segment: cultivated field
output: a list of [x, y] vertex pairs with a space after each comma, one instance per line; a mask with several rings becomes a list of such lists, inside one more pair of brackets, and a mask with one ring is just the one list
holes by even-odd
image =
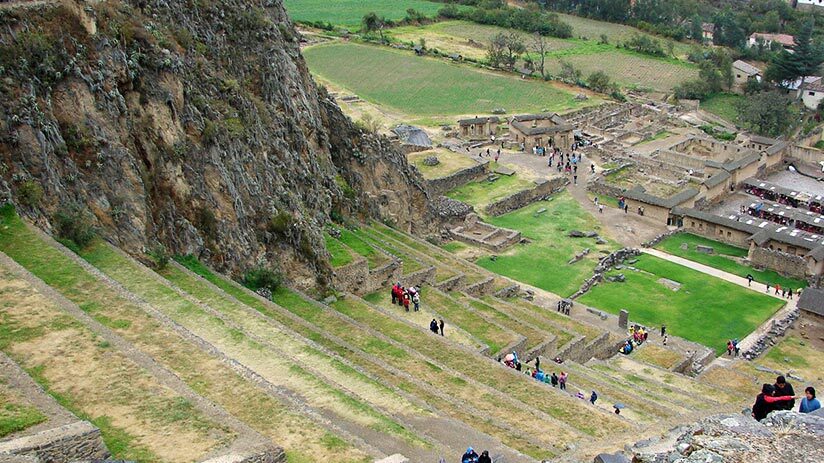
[[[605, 282], [596, 286], [578, 300], [585, 304], [616, 314], [622, 309], [628, 309], [631, 320], [654, 327], [666, 324], [670, 333], [705, 345], [720, 353], [724, 351], [726, 340], [735, 338], [742, 339], [782, 306], [782, 301], [703, 274], [694, 270], [647, 255], [641, 255], [633, 266], [637, 271], [629, 269], [613, 270], [610, 274], [623, 273], [627, 282]], [[680, 283], [680, 289], [674, 290], [661, 282], [662, 277]]]
[[393, 20], [403, 19], [406, 15], [406, 10], [411, 8], [428, 16], [435, 16], [438, 10], [443, 7], [443, 4], [422, 0], [332, 0], [284, 0], [284, 4], [292, 20], [311, 22], [320, 21], [342, 26], [353, 27], [359, 26], [364, 15], [374, 12], [380, 16]]
[[412, 116], [427, 117], [486, 114], [496, 108], [505, 108], [509, 113], [522, 112], [561, 111], [597, 103], [597, 98], [583, 102], [575, 100], [574, 94], [550, 83], [521, 79], [515, 76], [485, 71], [436, 59], [417, 57], [408, 52], [379, 47], [346, 43], [337, 43], [306, 48], [303, 52], [311, 70], [314, 74], [346, 89], [371, 102], [387, 106]]
[[[567, 39], [545, 38], [548, 44], [547, 61], [547, 73], [558, 74], [561, 69], [561, 61], [569, 62], [586, 77], [595, 71], [603, 71], [613, 80], [627, 87], [649, 88], [667, 92], [680, 83], [697, 77], [697, 69], [689, 62], [672, 58], [656, 58], [616, 47], [617, 39], [624, 40], [632, 36], [630, 27], [589, 20], [583, 20], [589, 31], [600, 25], [610, 38], [608, 44], [598, 43], [599, 33], [586, 39], [579, 38]], [[512, 31], [502, 28], [461, 21], [446, 21], [421, 27], [411, 26], [397, 28], [390, 31], [391, 36], [400, 41], [418, 43], [422, 37], [428, 48], [447, 53], [457, 53], [469, 58], [485, 60], [487, 46], [492, 37], [498, 33]], [[531, 51], [533, 39], [530, 34], [517, 32]], [[675, 48], [676, 55], [686, 50], [686, 44]], [[529, 51], [530, 56], [536, 60], [536, 52]]]

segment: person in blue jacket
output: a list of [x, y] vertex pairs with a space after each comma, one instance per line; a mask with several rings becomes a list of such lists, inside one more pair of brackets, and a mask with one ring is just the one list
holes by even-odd
[[474, 448], [469, 447], [466, 452], [462, 457], [461, 462], [464, 463], [475, 463], [478, 461], [479, 455], [472, 449]]
[[816, 397], [815, 389], [812, 387], [807, 387], [805, 390], [805, 397], [801, 399], [799, 410], [800, 413], [810, 413], [821, 408], [820, 401]]

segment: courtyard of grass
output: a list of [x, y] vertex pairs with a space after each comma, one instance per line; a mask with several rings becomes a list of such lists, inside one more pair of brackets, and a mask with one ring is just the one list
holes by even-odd
[[[410, 164], [413, 164], [421, 173], [425, 179], [433, 179], [445, 177], [467, 168], [475, 166], [479, 164], [467, 155], [460, 154], [444, 148], [437, 148], [430, 150], [422, 151], [408, 154], [407, 158]], [[439, 160], [439, 164], [432, 166], [427, 165], [423, 162], [427, 157], [435, 156]]]
[[289, 15], [294, 21], [307, 22], [327, 22], [333, 25], [344, 26], [355, 30], [360, 27], [363, 17], [367, 14], [373, 12], [379, 16], [392, 20], [400, 20], [406, 17], [407, 9], [411, 8], [429, 17], [435, 16], [438, 11], [444, 4], [422, 0], [406, 0], [402, 1], [390, 0], [284, 0], [284, 5]]
[[597, 98], [581, 101], [575, 99], [575, 94], [549, 82], [522, 79], [515, 75], [493, 72], [433, 58], [416, 56], [411, 52], [382, 47], [350, 43], [334, 43], [309, 47], [302, 51], [312, 73], [323, 81], [327, 81], [354, 93], [364, 100], [393, 109], [409, 116], [432, 118], [454, 123], [450, 116], [487, 114], [496, 108], [503, 108], [509, 112], [562, 111], [599, 103]]
[[738, 117], [738, 104], [744, 97], [741, 95], [729, 93], [717, 93], [700, 102], [699, 108], [715, 115], [731, 123], [735, 124]]
[[[632, 266], [635, 270], [627, 268], [611, 271], [610, 274], [622, 273], [627, 278], [625, 282], [601, 282], [578, 300], [582, 303], [617, 315], [623, 308], [629, 311], [630, 320], [651, 327], [666, 325], [669, 333], [708, 346], [720, 354], [725, 350], [726, 341], [735, 338], [742, 339], [784, 305], [783, 301], [704, 274], [700, 272], [648, 255], [640, 255]], [[663, 278], [674, 281], [682, 285], [676, 292], [658, 280]]]
[[[804, 280], [786, 277], [774, 271], [765, 269], [758, 270], [735, 259], [746, 258], [748, 250], [699, 236], [687, 233], [680, 233], [667, 238], [657, 245], [656, 249], [742, 277], [751, 274], [757, 282], [768, 283], [772, 286], [779, 284], [784, 288], [804, 288], [808, 283]], [[702, 253], [695, 250], [698, 245], [712, 247], [714, 252], [710, 254]], [[682, 244], [687, 244], [688, 250], [681, 249]]]
[[[610, 239], [606, 245], [597, 245], [594, 238], [573, 238], [566, 236], [570, 230], [602, 232], [597, 219], [583, 209], [566, 190], [545, 201], [539, 201], [516, 211], [497, 217], [486, 218], [488, 222], [496, 226], [517, 230], [531, 242], [524, 244], [518, 244], [495, 256], [486, 256], [479, 259], [477, 264], [491, 271], [565, 297], [575, 292], [592, 273], [602, 255], [599, 250], [615, 250], [618, 246]], [[566, 263], [585, 248], [589, 248], [592, 252], [583, 259], [573, 264]]]
[[523, 178], [516, 173], [509, 176], [500, 175], [495, 181], [491, 181], [485, 179], [468, 183], [446, 193], [447, 197], [464, 202], [473, 206], [477, 212], [483, 214], [485, 208], [490, 204], [520, 191], [526, 190], [535, 187], [535, 182]]

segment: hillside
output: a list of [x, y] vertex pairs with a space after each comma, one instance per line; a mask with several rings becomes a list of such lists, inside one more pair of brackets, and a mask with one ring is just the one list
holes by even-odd
[[69, 0], [33, 4], [13, 3], [0, 10], [0, 106], [0, 200], [13, 199], [21, 213], [48, 230], [58, 233], [88, 220], [106, 239], [133, 253], [161, 244], [171, 253], [199, 255], [221, 269], [238, 275], [258, 262], [272, 261], [287, 265], [295, 275], [328, 281], [329, 270], [320, 230], [331, 214], [359, 214], [389, 220], [402, 227], [427, 227], [428, 205], [420, 180], [402, 155], [383, 142], [360, 132], [312, 80], [299, 50], [297, 34], [280, 1], [127, 1], [83, 2]]

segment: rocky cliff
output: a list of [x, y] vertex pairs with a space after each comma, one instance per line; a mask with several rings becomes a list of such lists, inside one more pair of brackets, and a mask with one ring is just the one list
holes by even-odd
[[159, 242], [171, 252], [197, 254], [222, 270], [237, 273], [262, 262], [279, 262], [291, 274], [328, 280], [329, 270], [321, 229], [330, 218], [358, 216], [387, 220], [412, 231], [429, 226], [431, 212], [421, 177], [387, 141], [358, 130], [324, 91], [313, 83], [299, 49], [299, 37], [279, 0], [126, 0], [92, 1], [63, 0], [25, 5], [0, 3], [0, 199], [13, 201], [20, 212], [50, 230], [58, 215], [87, 214], [106, 239], [137, 255]]

